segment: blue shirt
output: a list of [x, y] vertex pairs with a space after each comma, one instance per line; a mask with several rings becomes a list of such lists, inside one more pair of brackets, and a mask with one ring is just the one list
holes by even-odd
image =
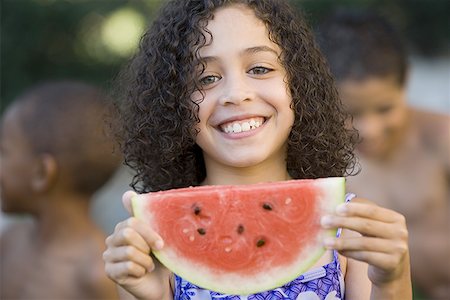
[[226, 295], [203, 289], [195, 285], [190, 283], [179, 276], [175, 275], [175, 292], [174, 299], [179, 300], [272, 300], [339, 300], [343, 299], [344, 291], [344, 282], [336, 250], [333, 253], [333, 261], [328, 264], [309, 271], [301, 275], [296, 279], [281, 287], [273, 290], [255, 294], [242, 296], [238, 295]]

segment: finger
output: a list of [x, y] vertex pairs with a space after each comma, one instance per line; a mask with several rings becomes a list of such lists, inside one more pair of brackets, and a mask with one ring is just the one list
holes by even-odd
[[109, 277], [118, 283], [122, 281], [131, 276], [136, 278], [144, 276], [147, 272], [145, 268], [140, 265], [130, 261], [126, 261], [128, 262], [111, 263], [105, 264], [105, 271], [108, 276]]
[[129, 246], [127, 245], [133, 246], [138, 249], [142, 252], [146, 253], [150, 253], [150, 247], [144, 239], [137, 231], [136, 229], [129, 225], [130, 221], [126, 220], [117, 224], [115, 230], [113, 234], [107, 237], [106, 244], [108, 248], [114, 248], [124, 246]]
[[393, 270], [399, 265], [400, 261], [399, 257], [385, 253], [381, 252], [363, 251], [339, 251], [340, 254], [347, 257], [347, 258], [351, 258], [356, 260], [365, 262], [372, 266], [382, 269], [386, 271]]
[[142, 252], [149, 253], [150, 249], [161, 250], [164, 244], [162, 238], [146, 223], [138, 219], [131, 217], [124, 221], [119, 223], [116, 227], [115, 231], [110, 240], [107, 239], [111, 246], [121, 246], [132, 245], [141, 250]]
[[365, 201], [365, 199], [358, 198], [355, 202], [351, 202], [339, 205], [336, 209], [336, 213], [341, 216], [356, 216], [388, 223], [405, 223], [404, 216], [392, 210], [375, 205]]
[[344, 237], [334, 238], [331, 237], [324, 240], [324, 244], [326, 248], [330, 249], [334, 249], [340, 251], [367, 251], [385, 253], [392, 253], [390, 254], [401, 253], [407, 251], [407, 245], [405, 242], [389, 240], [379, 238], [367, 237], [360, 237], [342, 238]]
[[144, 253], [134, 247], [130, 246], [123, 246], [125, 247], [111, 248], [106, 250], [103, 254], [103, 260], [107, 263], [116, 263], [130, 261], [142, 266], [144, 268], [149, 271], [152, 271], [155, 267], [154, 261], [148, 253]]
[[343, 228], [355, 231], [365, 236], [379, 237], [389, 239], [394, 238], [407, 239], [407, 232], [406, 227], [397, 224], [387, 223], [366, 218], [358, 217], [348, 217], [336, 216], [328, 215], [321, 218], [321, 223], [324, 228]]
[[125, 208], [131, 216], [133, 214], [132, 211], [131, 199], [138, 194], [133, 191], [129, 190], [130, 191], [126, 191], [122, 196], [122, 202]]

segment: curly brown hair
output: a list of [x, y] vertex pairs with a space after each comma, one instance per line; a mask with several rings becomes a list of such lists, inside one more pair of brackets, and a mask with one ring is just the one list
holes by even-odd
[[282, 48], [281, 61], [287, 72], [287, 80], [293, 101], [292, 106], [295, 113], [295, 121], [288, 140], [287, 165], [289, 174], [295, 179], [343, 176], [355, 169], [353, 149], [356, 139], [356, 132], [347, 129], [344, 124], [347, 117], [344, 113], [328, 67], [315, 42], [312, 34], [303, 17], [291, 8], [287, 2], [278, 0], [174, 0], [166, 4], [155, 21], [142, 38], [139, 50], [120, 77], [121, 84], [125, 87], [118, 129], [126, 164], [137, 172], [131, 185], [136, 191], [145, 192], [198, 185], [205, 179], [206, 174], [202, 151], [195, 142], [196, 132], [194, 128], [198, 120], [198, 105], [191, 100], [192, 93], [200, 89], [197, 81], [199, 56], [197, 51], [207, 43], [207, 23], [219, 7], [240, 3], [249, 6], [267, 26], [270, 39]]

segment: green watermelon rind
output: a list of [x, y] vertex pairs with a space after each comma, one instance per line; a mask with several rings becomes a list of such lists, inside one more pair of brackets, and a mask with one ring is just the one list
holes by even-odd
[[[166, 246], [160, 251], [153, 250], [152, 252], [159, 261], [170, 270], [179, 276], [200, 287], [224, 294], [243, 295], [253, 294], [269, 290], [283, 286], [301, 275], [310, 269], [324, 254], [326, 250], [322, 245], [322, 240], [327, 236], [336, 236], [337, 229], [332, 230], [323, 230], [323, 235], [316, 237], [316, 244], [321, 246], [314, 247], [314, 249], [305, 249], [307, 259], [299, 257], [299, 262], [289, 269], [282, 267], [278, 270], [274, 267], [271, 274], [266, 270], [260, 276], [262, 282], [256, 284], [252, 286], [245, 282], [241, 276], [237, 275], [227, 275], [231, 283], [226, 286], [222, 277], [215, 276], [206, 269], [202, 270], [201, 266], [194, 266], [190, 264], [183, 266], [175, 251]], [[313, 181], [320, 186], [326, 191], [332, 194], [331, 198], [336, 200], [332, 203], [322, 203], [323, 212], [332, 212], [336, 206], [344, 202], [345, 194], [345, 178], [340, 177], [317, 179]], [[145, 207], [146, 201], [138, 195], [132, 198], [132, 208], [135, 217], [146, 221], [151, 224], [151, 216], [145, 214], [146, 210]], [[194, 274], [189, 271], [193, 269], [198, 270]], [[294, 181], [286, 181], [289, 183]]]

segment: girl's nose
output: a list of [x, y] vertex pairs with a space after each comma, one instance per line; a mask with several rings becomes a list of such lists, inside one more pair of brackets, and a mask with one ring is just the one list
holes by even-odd
[[245, 78], [227, 78], [223, 88], [222, 94], [219, 98], [219, 103], [222, 105], [228, 105], [232, 104], [237, 105], [241, 104], [244, 101], [249, 101], [253, 99], [253, 93], [251, 87], [247, 83]]

